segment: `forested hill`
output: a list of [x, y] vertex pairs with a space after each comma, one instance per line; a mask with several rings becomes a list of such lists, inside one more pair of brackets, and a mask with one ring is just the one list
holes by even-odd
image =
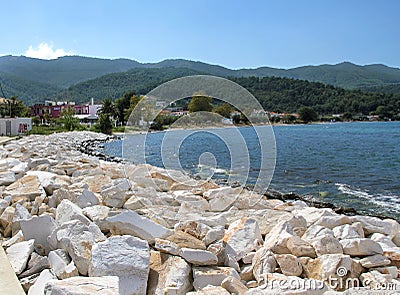
[[53, 87], [64, 89], [77, 83], [97, 78], [110, 73], [126, 72], [131, 69], [146, 68], [184, 68], [212, 75], [224, 77], [267, 77], [271, 76], [291, 78], [303, 80], [314, 81], [350, 89], [365, 87], [383, 86], [400, 83], [400, 69], [388, 67], [384, 65], [369, 65], [361, 66], [346, 62], [333, 65], [306, 66], [289, 69], [282, 69], [267, 67], [262, 67], [251, 69], [240, 69], [234, 70], [222, 66], [209, 64], [204, 62], [181, 59], [170, 59], [155, 63], [142, 63], [128, 59], [106, 59], [76, 56], [67, 56], [52, 60], [44, 60], [19, 56], [1, 56], [0, 61], [0, 79], [3, 74], [9, 75], [9, 83], [13, 83], [12, 77], [23, 80], [47, 84]]
[[[359, 90], [348, 90], [317, 82], [275, 77], [229, 77], [229, 79], [241, 85], [254, 94], [266, 110], [281, 112], [295, 112], [302, 106], [312, 106], [319, 114], [348, 113], [356, 114], [360, 113], [367, 114], [376, 110], [378, 106], [384, 106], [394, 114], [400, 113], [400, 95], [375, 93], [364, 92]], [[175, 78], [191, 75], [204, 74], [197, 71], [184, 68], [162, 68], [158, 69], [136, 69], [123, 73], [117, 73], [111, 74], [75, 85], [59, 93], [57, 97], [62, 98], [70, 98], [80, 102], [87, 102], [92, 97], [98, 101], [106, 97], [115, 99], [130, 91], [134, 91], [138, 94], [145, 94], [160, 84]]]
[[184, 68], [156, 68], [152, 69], [135, 69], [122, 73], [116, 73], [110, 74], [94, 79], [79, 83], [64, 90], [63, 90], [50, 98], [58, 100], [64, 99], [75, 101], [79, 103], [85, 103], [91, 98], [98, 102], [105, 98], [115, 99], [123, 96], [125, 93], [133, 91], [139, 94], [145, 94], [161, 84], [176, 78], [193, 75], [205, 74], [201, 72]]
[[394, 116], [400, 113], [400, 95], [364, 92], [359, 90], [348, 90], [317, 82], [312, 82], [285, 78], [269, 77], [262, 78], [254, 77], [246, 78], [232, 78], [233, 81], [241, 85], [250, 91], [261, 103], [266, 110], [280, 112], [296, 112], [301, 106], [309, 106], [319, 113], [328, 115], [348, 112], [354, 115], [359, 114], [363, 114], [367, 115], [375, 111], [380, 106], [384, 106], [386, 112], [390, 112]]

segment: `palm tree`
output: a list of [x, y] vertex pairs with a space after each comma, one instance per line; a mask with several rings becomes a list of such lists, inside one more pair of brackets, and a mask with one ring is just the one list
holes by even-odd
[[104, 115], [108, 115], [112, 117], [114, 117], [117, 115], [117, 111], [115, 106], [113, 102], [110, 98], [107, 98], [102, 101], [102, 107], [98, 110], [99, 114]]
[[112, 132], [112, 118], [113, 118], [117, 117], [118, 113], [116, 108], [114, 104], [111, 99], [107, 98], [102, 101], [102, 105], [98, 112], [99, 114], [99, 124], [101, 132], [105, 133], [106, 134], [111, 134]]

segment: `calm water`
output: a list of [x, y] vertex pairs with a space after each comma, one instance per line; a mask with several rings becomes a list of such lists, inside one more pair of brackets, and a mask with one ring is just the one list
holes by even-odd
[[[277, 161], [275, 170], [270, 187], [283, 192], [295, 192], [299, 194], [310, 194], [321, 200], [333, 203], [337, 205], [351, 207], [365, 213], [383, 214], [400, 219], [400, 122], [380, 122], [378, 123], [347, 123], [308, 125], [274, 126], [274, 130], [276, 141]], [[187, 137], [178, 147], [172, 145], [163, 151], [164, 158], [172, 159], [176, 157], [184, 169], [192, 174], [207, 173], [206, 169], [207, 165], [199, 165], [199, 156], [208, 152], [213, 154], [216, 162], [216, 169], [213, 169], [214, 178], [226, 179], [230, 176], [232, 159], [227, 144], [216, 135], [208, 132], [197, 132]], [[259, 175], [261, 154], [259, 144], [253, 128], [249, 127], [239, 128], [240, 133], [244, 139], [250, 155], [248, 184], [253, 184]], [[160, 167], [164, 167], [160, 147], [166, 132], [150, 133], [146, 139], [146, 159], [148, 163]], [[128, 152], [124, 152], [124, 156], [131, 155], [129, 159], [136, 163], [135, 150], [141, 148], [135, 140], [129, 139], [133, 142], [124, 142], [124, 150], [127, 151], [127, 146], [132, 149]], [[121, 156], [121, 140], [106, 144], [105, 153]], [[167, 132], [182, 137], [185, 131], [177, 131]], [[260, 131], [265, 127], [255, 127]], [[205, 164], [211, 162], [206, 159]]]

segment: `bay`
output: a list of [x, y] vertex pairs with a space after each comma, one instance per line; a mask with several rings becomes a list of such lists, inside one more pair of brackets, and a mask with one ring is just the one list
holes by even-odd
[[[273, 126], [276, 143], [276, 169], [266, 174], [274, 173], [269, 187], [282, 192], [294, 192], [301, 195], [309, 194], [315, 198], [338, 206], [351, 207], [364, 214], [380, 214], [400, 219], [400, 122], [356, 122], [349, 123]], [[237, 144], [227, 143], [222, 133], [199, 130], [186, 137], [188, 130], [176, 130], [132, 136], [126, 142], [114, 141], [106, 144], [104, 150], [108, 154], [122, 157], [122, 145], [124, 146], [124, 157], [134, 162], [139, 161], [135, 158], [136, 152], [142, 147], [138, 145], [145, 135], [145, 162], [163, 168], [167, 160], [175, 158], [183, 170], [193, 175], [207, 176], [211, 173], [219, 181], [228, 179], [232, 174], [232, 162], [243, 163], [247, 184], [254, 184], [260, 175], [261, 159], [265, 157], [270, 158], [271, 154], [265, 155], [260, 152], [260, 145], [255, 131], [263, 132], [265, 126], [233, 128], [238, 131]], [[236, 146], [241, 146], [243, 139], [248, 150], [248, 157], [234, 157]], [[174, 144], [170, 144], [160, 149], [167, 134], [170, 139], [175, 137], [184, 139]], [[225, 130], [225, 137], [233, 137], [228, 135]]]

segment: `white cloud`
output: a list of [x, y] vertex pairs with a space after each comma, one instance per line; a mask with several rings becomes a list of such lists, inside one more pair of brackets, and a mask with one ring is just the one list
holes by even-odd
[[72, 55], [75, 54], [71, 51], [66, 51], [63, 49], [53, 49], [53, 44], [44, 43], [40, 43], [38, 47], [34, 49], [32, 45], [30, 45], [28, 49], [25, 53], [24, 55], [27, 57], [43, 59], [55, 59], [62, 56]]

